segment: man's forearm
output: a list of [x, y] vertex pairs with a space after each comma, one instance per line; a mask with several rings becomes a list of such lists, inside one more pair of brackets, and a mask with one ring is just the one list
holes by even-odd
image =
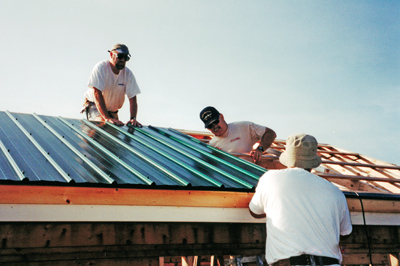
[[275, 139], [276, 137], [276, 133], [272, 129], [268, 128], [267, 127], [260, 141], [260, 146], [263, 147], [264, 151], [269, 148]]
[[108, 111], [107, 111], [105, 103], [104, 98], [101, 91], [95, 88], [94, 89], [95, 103], [97, 108], [101, 115], [104, 119], [109, 118]]
[[136, 96], [134, 97], [129, 99], [130, 105], [130, 115], [131, 119], [137, 117], [138, 107], [137, 100]]

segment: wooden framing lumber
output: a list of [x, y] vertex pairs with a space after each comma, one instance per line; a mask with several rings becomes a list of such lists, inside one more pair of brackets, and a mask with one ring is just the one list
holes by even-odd
[[[175, 257], [179, 260], [186, 256], [217, 256], [226, 258], [230, 255], [255, 256], [265, 253], [265, 224], [196, 223], [64, 223], [0, 223], [0, 236], [2, 244], [0, 250], [0, 265], [34, 266], [39, 265], [125, 265], [158, 265], [161, 257]], [[374, 265], [390, 266], [391, 262], [390, 254], [400, 254], [400, 226], [366, 226], [359, 225], [353, 227], [353, 232], [347, 237], [342, 239], [340, 244], [343, 255], [343, 265], [369, 264], [370, 256]]]
[[75, 187], [53, 186], [10, 185], [0, 185], [0, 204], [41, 204], [80, 205], [99, 205], [162, 206], [199, 207], [247, 208], [248, 204], [254, 194], [245, 192], [185, 190], [149, 189], [102, 188], [96, 187]]
[[342, 175], [336, 174], [332, 174], [316, 173], [316, 175], [317, 175], [324, 178], [345, 179], [350, 180], [356, 180], [375, 181], [391, 183], [400, 183], [400, 179], [392, 178], [372, 177], [362, 176]]
[[322, 164], [334, 164], [346, 166], [362, 167], [375, 168], [391, 169], [396, 170], [400, 170], [400, 166], [389, 165], [385, 165], [367, 164], [360, 163], [346, 162], [338, 161], [322, 160]]
[[[151, 206], [196, 207], [241, 208], [247, 208], [254, 193], [249, 192], [215, 191], [179, 190], [112, 188], [80, 187], [48, 186], [1, 185], [0, 186], [0, 204], [34, 204], [79, 205], [111, 205], [134, 206]], [[400, 200], [390, 200], [369, 199], [363, 198], [364, 211], [382, 213], [382, 212], [395, 213], [400, 213]], [[346, 198], [350, 211], [361, 211], [359, 198]]]

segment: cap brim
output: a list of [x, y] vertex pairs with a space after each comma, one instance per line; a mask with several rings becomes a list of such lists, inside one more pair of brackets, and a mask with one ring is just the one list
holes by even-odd
[[216, 118], [212, 119], [205, 124], [205, 128], [206, 128], [213, 123], [219, 119], [220, 118]]
[[129, 51], [130, 50], [119, 49], [114, 49], [119, 53], [129, 54], [130, 56]]

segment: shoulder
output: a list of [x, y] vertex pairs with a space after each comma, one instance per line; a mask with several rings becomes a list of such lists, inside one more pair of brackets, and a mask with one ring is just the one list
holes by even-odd
[[260, 127], [265, 128], [265, 126], [260, 125], [250, 121], [239, 121], [235, 122], [229, 123], [229, 125], [240, 127], [244, 127], [253, 128]]
[[[303, 175], [309, 175], [314, 176], [314, 175], [308, 172], [303, 169], [299, 168], [288, 168], [284, 169], [274, 170], [269, 170], [261, 177], [266, 179], [269, 178], [278, 178], [280, 179], [286, 177], [297, 177]], [[318, 178], [320, 177], [316, 176], [314, 177]]]
[[279, 180], [283, 180], [282, 175], [283, 174], [282, 170], [269, 170], [263, 174], [259, 179], [256, 189], [256, 191], [258, 191], [262, 188], [264, 190], [273, 187], [277, 187], [273, 185]]
[[219, 140], [219, 137], [218, 136], [214, 136], [209, 140], [209, 144], [212, 145]]
[[228, 124], [235, 125], [248, 125], [252, 123], [249, 121], [235, 121], [237, 122], [232, 122]]
[[234, 128], [242, 128], [247, 127], [251, 125], [251, 122], [247, 121], [236, 121], [238, 122], [234, 122], [228, 123], [228, 126]]
[[104, 61], [99, 62], [94, 66], [93, 70], [96, 71], [102, 71], [106, 70], [107, 67], [109, 67], [109, 62], [108, 60], [104, 60]]
[[135, 78], [133, 73], [129, 68], [125, 67], [121, 72], [125, 78], [129, 79], [133, 79], [134, 80]]
[[288, 169], [281, 169], [279, 170], [269, 170], [263, 174], [260, 178], [260, 181], [269, 179], [282, 176], [283, 175], [285, 175], [285, 171]]
[[305, 184], [312, 184], [313, 188], [315, 189], [319, 189], [325, 193], [342, 194], [343, 194], [341, 190], [336, 186], [329, 181], [315, 174], [309, 172], [301, 168], [290, 168], [291, 172], [291, 175], [295, 181], [302, 182]]
[[[308, 186], [305, 184], [314, 184], [315, 180], [312, 174], [308, 172], [303, 169], [297, 168], [288, 168], [284, 169], [274, 170], [269, 170], [263, 174], [258, 183], [263, 187], [270, 187], [275, 189], [284, 188], [289, 185], [292, 187], [301, 187]], [[317, 175], [315, 178], [319, 178]]]
[[128, 74], [133, 75], [133, 72], [127, 67], [126, 67], [123, 69], [127, 72], [125, 73], [130, 73]]
[[101, 61], [96, 64], [95, 67], [105, 67], [109, 66], [109, 61], [107, 60], [103, 60], [105, 61]]
[[133, 72], [127, 67], [125, 67], [122, 71], [126, 74], [124, 75], [133, 76]]

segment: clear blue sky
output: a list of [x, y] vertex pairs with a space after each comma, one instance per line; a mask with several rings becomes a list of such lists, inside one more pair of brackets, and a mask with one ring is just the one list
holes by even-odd
[[[338, 0], [330, 1], [206, 0], [142, 0], [117, 1], [81, 0], [55, 1], [2, 0], [0, 11], [0, 91], [0, 111], [41, 114], [71, 118], [84, 118], [79, 112], [91, 70], [97, 62], [108, 59], [108, 51], [116, 42], [125, 43], [131, 49], [132, 59], [127, 65], [134, 73], [142, 92], [138, 97], [139, 107], [138, 119], [142, 124], [182, 129], [205, 130], [198, 116], [203, 107], [213, 105], [222, 112], [228, 122], [248, 120], [270, 127], [276, 131], [279, 139], [285, 139], [293, 133], [308, 133], [314, 135], [318, 141], [388, 162], [400, 164], [400, 12], [400, 1], [356, 1]], [[119, 116], [126, 122], [129, 117], [127, 101]]]

